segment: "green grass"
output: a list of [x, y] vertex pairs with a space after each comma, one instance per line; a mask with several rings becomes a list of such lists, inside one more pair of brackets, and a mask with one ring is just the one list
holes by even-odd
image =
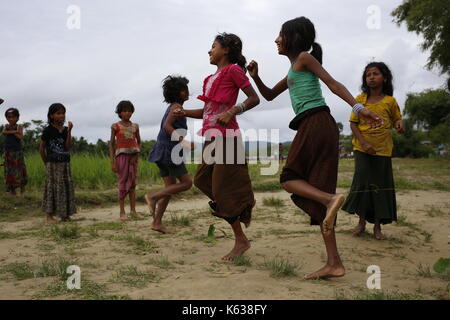
[[50, 234], [55, 240], [60, 241], [66, 241], [66, 240], [70, 241], [76, 239], [78, 239], [81, 235], [81, 229], [77, 224], [73, 223], [69, 223], [61, 226], [55, 225], [52, 226], [50, 230]]
[[171, 213], [170, 218], [168, 222], [172, 225], [183, 226], [190, 226], [193, 219], [192, 217], [184, 216], [180, 216], [175, 213]]
[[265, 262], [260, 265], [264, 268], [270, 270], [270, 275], [273, 277], [286, 277], [297, 276], [297, 271], [300, 267], [298, 264], [289, 262], [287, 259], [277, 258], [273, 260], [263, 261]]
[[426, 265], [419, 264], [416, 270], [418, 276], [426, 278], [431, 278], [432, 276], [430, 267]]
[[34, 268], [27, 263], [14, 262], [0, 267], [0, 273], [9, 273], [14, 276], [17, 280], [21, 280], [28, 279], [36, 277], [35, 276], [33, 269]]
[[43, 277], [58, 276], [60, 280], [66, 280], [71, 275], [67, 273], [67, 268], [71, 265], [76, 265], [76, 262], [68, 260], [63, 257], [60, 257], [53, 260], [46, 260], [42, 262], [38, 269], [35, 273], [36, 277]]
[[275, 197], [266, 197], [268, 198], [263, 198], [263, 205], [273, 207], [280, 207], [284, 206], [284, 204], [283, 200]]
[[131, 287], [142, 288], [146, 287], [149, 282], [155, 282], [159, 279], [157, 277], [154, 273], [147, 271], [141, 271], [135, 266], [125, 266], [118, 270], [113, 278], [113, 281], [121, 283]]
[[237, 255], [233, 261], [233, 264], [236, 266], [250, 266], [252, 265], [251, 260], [249, 257], [242, 255]]
[[157, 247], [153, 242], [131, 233], [127, 233], [129, 234], [122, 236], [111, 235], [113, 236], [107, 236], [107, 239], [112, 240], [124, 241], [131, 245], [133, 249], [133, 253], [138, 254], [144, 255], [149, 253], [153, 253], [156, 251]]
[[148, 259], [145, 263], [146, 264], [154, 265], [162, 269], [168, 269], [173, 268], [173, 267], [169, 260], [167, 256], [160, 256], [160, 257]]
[[89, 280], [85, 280], [82, 276], [81, 281], [81, 287], [79, 290], [75, 289], [71, 290], [67, 288], [66, 281], [59, 280], [54, 282], [49, 285], [43, 290], [32, 297], [34, 299], [42, 299], [47, 298], [62, 297], [74, 299], [89, 300], [132, 300], [128, 295], [120, 295], [108, 294], [106, 285], [97, 283]]
[[335, 299], [338, 300], [422, 300], [425, 298], [418, 294], [414, 294], [404, 293], [396, 291], [378, 290], [358, 289], [356, 293], [349, 293], [346, 291], [338, 288], [335, 292]]

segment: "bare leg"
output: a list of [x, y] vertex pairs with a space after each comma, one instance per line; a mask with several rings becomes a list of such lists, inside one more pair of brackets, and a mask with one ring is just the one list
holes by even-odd
[[226, 255], [222, 257], [222, 260], [233, 261], [237, 256], [241, 255], [251, 247], [250, 242], [245, 235], [242, 229], [241, 224], [239, 219], [237, 219], [231, 226], [234, 233], [235, 239], [235, 244], [232, 250]]
[[353, 229], [351, 231], [354, 236], [357, 236], [361, 234], [365, 231], [366, 222], [365, 217], [364, 215], [360, 215], [359, 218], [359, 222], [357, 226]]
[[165, 197], [160, 199], [157, 203], [156, 213], [152, 223], [151, 225], [151, 229], [162, 233], [172, 233], [170, 230], [165, 227], [162, 223], [162, 218], [170, 200], [171, 196], [167, 196]]
[[125, 221], [129, 220], [125, 212], [125, 197], [124, 199], [120, 199], [119, 197], [120, 214], [120, 219], [121, 221]]
[[379, 220], [377, 219], [375, 220], [374, 229], [374, 237], [378, 240], [383, 240], [387, 239], [385, 235], [381, 232], [381, 225]]
[[131, 188], [129, 193], [130, 203], [130, 214], [135, 218], [139, 219], [143, 219], [144, 217], [136, 212], [136, 193], [135, 188]]
[[286, 191], [315, 201], [320, 203], [327, 207], [327, 211], [326, 215], [322, 224], [325, 232], [330, 232], [333, 228], [337, 213], [340, 208], [345, 200], [345, 196], [338, 194], [332, 194], [324, 192], [318, 189], [311, 185], [305, 180], [291, 180], [283, 183], [283, 186]]
[[148, 199], [156, 202], [163, 197], [170, 195], [174, 195], [181, 192], [186, 191], [192, 187], [192, 181], [189, 174], [185, 174], [177, 178], [181, 181], [178, 183], [176, 183], [176, 179], [172, 177], [163, 177], [166, 187], [151, 195], [148, 194]]
[[327, 253], [327, 261], [326, 265], [322, 268], [312, 273], [305, 276], [305, 279], [332, 278], [330, 277], [340, 277], [345, 275], [345, 270], [338, 252], [334, 230], [335, 229], [331, 229], [331, 232], [325, 232], [323, 227], [321, 224], [321, 230], [325, 245]]

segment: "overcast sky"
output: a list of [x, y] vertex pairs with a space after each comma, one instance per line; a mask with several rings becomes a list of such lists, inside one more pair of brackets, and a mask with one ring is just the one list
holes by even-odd
[[[425, 89], [442, 87], [446, 79], [435, 72], [424, 69], [429, 53], [420, 51], [421, 37], [393, 23], [389, 13], [403, 1], [391, 0], [343, 0], [339, 1], [263, 0], [166, 0], [162, 1], [134, 0], [41, 0], [37, 1], [21, 0], [10, 1], [0, 0], [0, 97], [6, 101], [0, 108], [17, 107], [21, 113], [21, 121], [45, 119], [49, 105], [55, 102], [62, 102], [67, 107], [67, 119], [74, 122], [74, 136], [83, 136], [92, 142], [109, 139], [110, 125], [118, 119], [113, 110], [120, 100], [131, 100], [137, 109], [131, 120], [141, 125], [141, 138], [147, 140], [156, 138], [162, 116], [166, 108], [162, 95], [161, 80], [169, 74], [179, 74], [188, 77], [191, 96], [184, 108], [199, 108], [204, 106], [198, 98], [204, 78], [217, 69], [209, 63], [208, 51], [216, 34], [220, 32], [236, 33], [243, 41], [243, 52], [249, 62], [253, 59], [259, 62], [261, 78], [271, 87], [288, 73], [289, 61], [285, 56], [279, 56], [274, 42], [283, 22], [299, 16], [306, 16], [315, 24], [317, 39], [324, 51], [323, 66], [336, 79], [342, 83], [355, 95], [359, 94], [363, 69], [372, 60], [385, 62], [390, 66], [394, 77], [394, 95], [402, 109], [408, 92], [417, 92]], [[295, 133], [287, 127], [294, 114], [286, 91], [274, 101], [268, 102], [261, 98], [261, 104], [238, 118], [241, 128], [279, 128], [281, 141], [291, 140]], [[336, 120], [344, 123], [346, 133], [350, 132], [348, 124], [350, 108], [322, 83], [322, 90]], [[72, 4], [80, 9], [80, 29], [68, 29], [67, 22], [76, 27], [74, 11], [67, 12]], [[191, 121], [187, 124], [192, 128], [199, 128], [201, 121]], [[378, 8], [380, 13], [379, 29], [376, 17]], [[2, 111], [0, 123], [6, 123]], [[245, 98], [241, 92], [238, 102]]]

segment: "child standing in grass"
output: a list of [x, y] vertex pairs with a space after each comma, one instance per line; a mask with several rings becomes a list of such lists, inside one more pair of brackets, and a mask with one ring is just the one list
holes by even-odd
[[121, 120], [111, 125], [111, 135], [109, 145], [109, 152], [111, 161], [112, 171], [116, 173], [118, 177], [118, 195], [120, 210], [120, 221], [127, 221], [128, 218], [125, 212], [125, 198], [129, 194], [130, 204], [130, 213], [134, 218], [142, 219], [143, 217], [136, 212], [136, 196], [135, 191], [138, 162], [138, 158], [141, 148], [141, 142], [138, 124], [131, 122], [131, 118], [135, 110], [134, 105], [129, 101], [120, 101], [115, 110]]
[[[259, 104], [259, 99], [245, 74], [246, 70], [246, 60], [242, 53], [242, 41], [236, 34], [223, 33], [216, 36], [209, 52], [209, 62], [217, 67], [216, 72], [205, 79], [203, 86], [203, 94], [197, 98], [204, 102], [204, 108], [193, 110], [180, 110], [180, 113], [190, 117], [203, 119], [203, 126], [199, 134], [205, 137], [204, 150], [202, 156], [202, 163], [198, 166], [194, 181], [195, 186], [211, 199], [210, 206], [214, 211], [213, 215], [222, 218], [230, 224], [234, 234], [235, 240], [234, 246], [230, 252], [221, 258], [225, 260], [233, 260], [247, 251], [250, 247], [250, 243], [242, 229], [241, 223], [248, 227], [251, 221], [251, 214], [255, 201], [248, 170], [242, 138], [236, 116], [254, 107]], [[238, 95], [241, 90], [247, 97], [242, 103], [236, 104]]]
[[289, 151], [288, 157], [279, 180], [286, 191], [292, 194], [291, 198], [293, 202], [310, 216], [312, 225], [319, 225], [325, 245], [328, 257], [326, 265], [322, 268], [304, 277], [308, 279], [338, 277], [345, 275], [345, 270], [338, 252], [335, 235], [334, 228], [338, 211], [345, 199], [343, 195], [336, 194], [338, 162], [339, 129], [322, 95], [319, 79], [323, 81], [333, 92], [349, 104], [357, 112], [369, 122], [374, 125], [381, 125], [381, 119], [377, 115], [365, 108], [356, 101], [344, 86], [333, 78], [322, 66], [322, 53], [321, 46], [315, 42], [315, 28], [311, 21], [303, 16], [284, 23], [278, 36], [275, 40], [280, 55], [284, 55], [290, 60], [290, 67], [287, 75], [272, 88], [268, 88], [262, 81], [258, 74], [258, 64], [254, 61], [250, 62], [248, 69], [258, 88], [263, 97], [270, 101], [288, 89], [291, 98], [292, 106], [296, 115], [289, 127], [297, 132]]
[[165, 101], [169, 104], [163, 117], [156, 143], [150, 152], [148, 160], [157, 164], [159, 171], [166, 187], [153, 194], [149, 193], [145, 195], [145, 199], [149, 207], [150, 212], [153, 216], [153, 221], [150, 229], [164, 233], [171, 233], [162, 223], [162, 218], [172, 195], [191, 189], [192, 181], [182, 160], [183, 154], [176, 154], [176, 160], [172, 154], [173, 149], [179, 142], [188, 149], [194, 149], [194, 144], [184, 139], [187, 129], [186, 117], [176, 117], [173, 112], [175, 109], [182, 108], [183, 103], [189, 99], [188, 81], [185, 77], [169, 76], [164, 79], [163, 86], [163, 94]]
[[354, 136], [352, 140], [355, 160], [355, 171], [350, 193], [342, 209], [350, 213], [359, 215], [359, 223], [352, 231], [354, 235], [359, 235], [365, 231], [366, 221], [374, 224], [374, 237], [379, 240], [387, 239], [381, 231], [381, 224], [387, 224], [397, 220], [395, 190], [391, 159], [393, 144], [391, 130], [393, 126], [400, 133], [404, 131], [401, 113], [393, 94], [392, 73], [384, 62], [371, 62], [365, 68], [362, 78], [362, 93], [356, 97], [356, 100], [370, 110], [380, 115], [384, 120], [384, 125], [380, 128], [371, 128], [366, 121], [352, 112], [350, 119], [350, 126]]
[[46, 175], [43, 204], [43, 209], [47, 214], [47, 223], [56, 223], [54, 217], [58, 216], [64, 221], [70, 221], [70, 216], [76, 213], [73, 181], [71, 171], [69, 150], [72, 143], [71, 133], [73, 126], [72, 122], [68, 121], [68, 127], [64, 126], [66, 113], [66, 109], [61, 103], [54, 103], [49, 108], [47, 117], [49, 125], [43, 131], [40, 144], [40, 154], [46, 168]]
[[21, 142], [23, 138], [23, 127], [17, 124], [20, 115], [18, 110], [15, 108], [10, 108], [6, 110], [5, 114], [8, 124], [4, 126], [3, 135], [5, 135], [4, 154], [5, 161], [4, 162], [4, 174], [6, 185], [6, 191], [14, 195], [16, 194], [16, 189], [19, 188], [22, 196], [25, 191], [25, 187], [27, 183], [27, 173], [24, 158]]

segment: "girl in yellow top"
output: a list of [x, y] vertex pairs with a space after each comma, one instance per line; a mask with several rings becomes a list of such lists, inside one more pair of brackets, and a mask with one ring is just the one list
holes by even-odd
[[386, 238], [381, 231], [381, 224], [387, 224], [397, 220], [395, 192], [391, 158], [393, 145], [391, 130], [393, 126], [399, 133], [404, 131], [401, 113], [398, 104], [393, 96], [392, 73], [384, 62], [372, 62], [366, 66], [362, 78], [363, 83], [361, 87], [363, 93], [356, 97], [356, 101], [362, 104], [371, 111], [381, 116], [384, 121], [384, 126], [377, 128], [372, 128], [367, 123], [352, 112], [350, 119], [350, 126], [354, 136], [352, 140], [355, 160], [355, 171], [350, 193], [342, 209], [352, 214], [357, 213], [360, 218], [358, 225], [352, 231], [354, 235], [358, 235], [365, 231], [366, 221], [374, 224], [374, 238], [381, 240]]

